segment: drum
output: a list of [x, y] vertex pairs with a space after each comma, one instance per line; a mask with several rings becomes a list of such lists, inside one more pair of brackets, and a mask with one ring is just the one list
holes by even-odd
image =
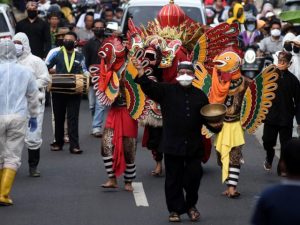
[[52, 83], [49, 85], [48, 90], [54, 93], [73, 94], [87, 94], [89, 91], [89, 76], [85, 76], [81, 74], [53, 74], [52, 77]]

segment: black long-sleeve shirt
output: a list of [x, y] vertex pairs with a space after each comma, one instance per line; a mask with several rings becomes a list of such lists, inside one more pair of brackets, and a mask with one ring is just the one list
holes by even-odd
[[201, 130], [204, 120], [200, 113], [200, 109], [205, 105], [208, 104], [208, 99], [204, 92], [192, 86], [187, 88], [180, 86], [182, 85], [177, 84], [157, 83], [147, 78], [147, 76], [143, 76], [135, 79], [135, 82], [140, 84], [144, 93], [149, 97], [160, 104], [163, 118], [163, 131], [162, 140], [159, 147], [159, 151], [169, 154], [176, 155], [202, 157], [204, 152], [204, 148], [201, 134]]
[[28, 36], [29, 42], [31, 49], [32, 54], [37, 56], [43, 59], [47, 55], [51, 48], [51, 40], [50, 29], [47, 23], [42, 20], [43, 19], [37, 18], [31, 23], [29, 19], [25, 18], [16, 24], [16, 33], [21, 32], [25, 33]]
[[93, 37], [87, 42], [83, 49], [83, 53], [85, 58], [86, 67], [88, 68], [92, 65], [95, 64], [99, 64], [100, 62], [100, 58], [98, 54], [100, 48], [102, 43], [103, 42], [95, 37]]
[[293, 119], [295, 115], [296, 117], [297, 123], [300, 124], [300, 84], [298, 79], [290, 72], [287, 70], [281, 72], [279, 79], [277, 81], [278, 87], [275, 92], [276, 96], [274, 100], [272, 101], [272, 105], [265, 119], [265, 123], [273, 125], [292, 127], [293, 125]]

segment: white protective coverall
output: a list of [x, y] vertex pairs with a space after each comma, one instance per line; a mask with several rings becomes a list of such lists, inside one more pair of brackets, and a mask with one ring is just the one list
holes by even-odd
[[38, 113], [39, 100], [38, 99], [38, 90], [35, 79], [31, 71], [24, 66], [18, 64], [17, 61], [15, 46], [11, 40], [1, 40], [0, 43], [0, 116], [0, 169], [5, 168], [9, 168], [15, 171], [18, 169], [21, 164], [21, 156], [24, 145], [24, 140], [27, 127], [27, 119], [28, 111], [31, 117], [37, 117]]
[[29, 128], [27, 131], [25, 141], [27, 145], [28, 149], [35, 150], [39, 149], [42, 144], [42, 129], [43, 119], [45, 107], [45, 92], [46, 88], [51, 80], [48, 71], [48, 69], [44, 61], [31, 53], [31, 49], [29, 45], [29, 40], [26, 34], [20, 32], [13, 37], [13, 41], [20, 41], [23, 46], [23, 51], [22, 55], [17, 58], [19, 64], [26, 66], [32, 72], [36, 79], [36, 81], [39, 91], [39, 101], [40, 99], [39, 108], [39, 113], [37, 117], [37, 129], [33, 132], [29, 132]]

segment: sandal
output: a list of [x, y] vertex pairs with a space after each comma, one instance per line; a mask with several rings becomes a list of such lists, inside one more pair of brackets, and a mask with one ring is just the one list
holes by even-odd
[[200, 218], [200, 213], [197, 209], [196, 207], [193, 207], [189, 209], [187, 213], [190, 219], [190, 220], [194, 222], [199, 220]]
[[234, 194], [229, 193], [228, 192], [227, 197], [235, 199], [240, 197], [241, 194], [240, 193], [236, 191], [237, 192], [232, 193]]
[[163, 176], [162, 171], [158, 172], [157, 173], [154, 169], [152, 172], [151, 170], [151, 175], [155, 177], [162, 177]]
[[181, 220], [180, 215], [179, 214], [175, 212], [171, 212], [169, 216], [169, 222], [180, 222]]

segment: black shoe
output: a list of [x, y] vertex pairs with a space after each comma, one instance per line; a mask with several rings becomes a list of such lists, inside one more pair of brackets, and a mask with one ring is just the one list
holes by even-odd
[[78, 148], [73, 148], [75, 149], [70, 149], [70, 153], [73, 154], [82, 154], [83, 151]]
[[263, 165], [265, 170], [268, 171], [270, 171], [272, 167], [272, 164], [270, 163], [266, 160], [264, 161], [264, 165]]
[[51, 146], [50, 150], [51, 148], [51, 151], [62, 151], [63, 150], [62, 146], [57, 145], [59, 144], [53, 143], [49, 146]]
[[32, 177], [40, 177], [40, 172], [41, 171], [37, 170], [36, 166], [35, 168], [30, 167], [32, 168], [29, 168], [29, 176]]

